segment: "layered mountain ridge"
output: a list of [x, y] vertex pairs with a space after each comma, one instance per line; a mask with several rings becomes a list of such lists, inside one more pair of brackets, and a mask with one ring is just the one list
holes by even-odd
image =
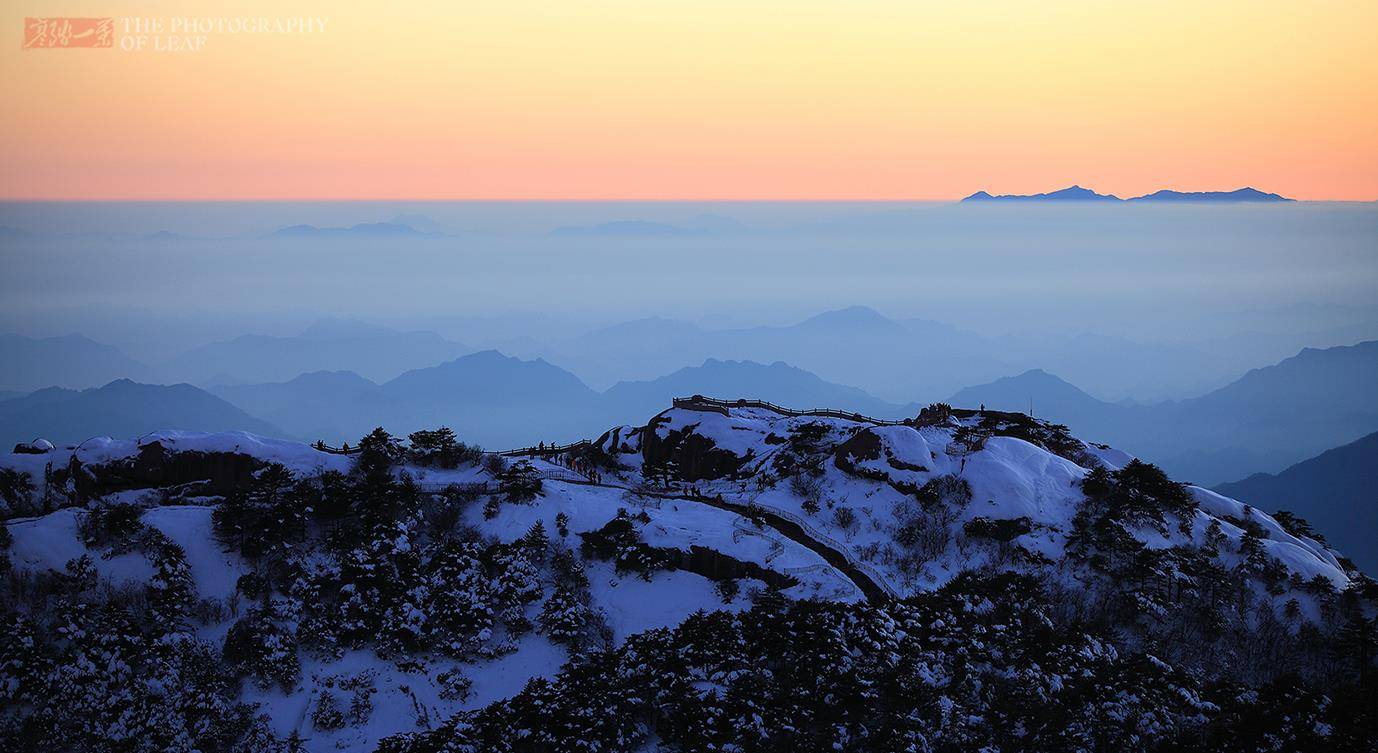
[[985, 191], [979, 191], [962, 199], [962, 202], [1090, 202], [1205, 203], [1215, 204], [1228, 203], [1256, 203], [1292, 202], [1296, 200], [1249, 187], [1228, 191], [1211, 191], [1187, 192], [1170, 189], [1162, 189], [1149, 194], [1127, 198], [1109, 194], [1102, 194], [1077, 185], [1045, 193], [1023, 195], [1017, 194], [993, 195]]

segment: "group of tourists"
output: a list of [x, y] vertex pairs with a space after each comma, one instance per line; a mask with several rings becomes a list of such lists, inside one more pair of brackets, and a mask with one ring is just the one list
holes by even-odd
[[584, 458], [572, 456], [567, 453], [561, 453], [552, 457], [551, 460], [583, 476], [588, 482], [596, 484], [601, 483], [602, 479], [601, 472], [590, 462]]

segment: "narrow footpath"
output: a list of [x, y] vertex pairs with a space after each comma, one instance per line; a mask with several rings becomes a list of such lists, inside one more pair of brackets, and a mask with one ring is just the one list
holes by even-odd
[[739, 514], [749, 519], [759, 520], [786, 537], [820, 555], [827, 563], [850, 579], [861, 591], [870, 602], [884, 602], [890, 598], [884, 589], [869, 576], [851, 564], [843, 553], [813, 538], [798, 524], [761, 508], [700, 495], [679, 494], [649, 491], [616, 484], [594, 482], [583, 479], [560, 477], [546, 480], [579, 485], [623, 490], [659, 499], [679, 500], [703, 504]]

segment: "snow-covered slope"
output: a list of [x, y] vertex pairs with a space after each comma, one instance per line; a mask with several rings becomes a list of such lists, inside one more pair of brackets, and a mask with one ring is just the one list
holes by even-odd
[[[589, 444], [521, 461], [488, 457], [441, 468], [392, 444], [381, 445], [394, 461], [388, 493], [408, 501], [383, 521], [363, 506], [371, 482], [356, 458], [242, 433], [160, 432], [129, 440], [99, 439], [44, 454], [0, 456], [7, 480], [28, 476], [28, 488], [6, 481], [10, 564], [27, 573], [71, 572], [83, 555], [109, 584], [133, 589], [167, 580], [169, 541], [200, 606], [180, 614], [184, 633], [217, 648], [248, 619], [268, 619], [297, 637], [301, 670], [282, 682], [243, 681], [240, 699], [258, 704], [278, 738], [299, 734], [308, 750], [368, 750], [384, 736], [413, 730], [512, 695], [534, 677], [550, 677], [589, 639], [612, 647], [643, 631], [676, 626], [698, 610], [741, 610], [770, 585], [791, 599], [879, 602], [940, 588], [967, 572], [1018, 571], [1066, 592], [1125, 598], [1142, 614], [1168, 615], [1178, 601], [1226, 582], [1302, 621], [1325, 621], [1328, 600], [1359, 576], [1320, 542], [1291, 534], [1272, 517], [1208, 490], [1171, 484], [1124, 453], [1078, 441], [1059, 428], [1014, 414], [934, 408], [903, 424], [836, 415], [795, 415], [764, 406], [683, 400], [641, 426], [616, 427]], [[367, 580], [342, 575], [366, 561], [398, 568], [400, 594], [381, 622], [404, 635], [426, 635], [448, 615], [432, 604], [458, 585], [454, 575], [427, 575], [449, 546], [470, 547], [485, 594], [501, 592], [516, 571], [529, 593], [516, 601], [493, 601], [503, 613], [461, 648], [386, 639], [313, 643], [312, 590], [327, 584], [342, 614]], [[283, 474], [271, 495], [300, 494], [312, 504], [275, 513], [263, 536], [274, 540], [276, 527], [302, 526], [260, 554], [215, 515], [226, 496], [255, 505], [275, 472]], [[558, 639], [547, 614], [569, 586], [572, 571], [587, 619], [579, 639]], [[353, 477], [351, 512], [326, 514], [332, 487]], [[132, 533], [111, 523], [108, 512], [124, 504], [140, 511]], [[329, 722], [336, 696], [351, 709]], [[254, 591], [255, 579], [267, 579], [266, 596]], [[361, 538], [339, 546], [340, 530]], [[350, 529], [353, 514], [369, 523]]]
[[[849, 555], [874, 568], [901, 594], [941, 586], [958, 572], [1002, 561], [1020, 550], [1044, 556], [1062, 568], [1067, 541], [1085, 498], [1080, 482], [1092, 468], [1122, 469], [1134, 458], [1111, 448], [1087, 444], [1017, 414], [967, 412], [909, 425], [886, 425], [822, 416], [788, 416], [767, 408], [705, 406], [668, 409], [644, 427], [619, 427], [600, 438], [601, 446], [622, 463], [643, 473], [648, 455], [656, 462], [667, 458], [698, 492], [808, 520], [810, 527], [840, 544]], [[1267, 514], [1199, 487], [1187, 487], [1198, 506], [1190, 519], [1163, 532], [1151, 526], [1136, 527], [1131, 534], [1150, 549], [1201, 545], [1212, 523], [1219, 523], [1231, 547], [1238, 547], [1246, 518], [1262, 529], [1264, 551], [1306, 580], [1321, 575], [1341, 589], [1350, 583], [1335, 554], [1316, 541], [1292, 536]], [[918, 513], [915, 490], [950, 477], [969, 485], [969, 499], [940, 509], [950, 536], [946, 546], [929, 551], [921, 563], [907, 563], [895, 533]], [[996, 546], [961, 533], [977, 518], [996, 521], [1026, 519], [1031, 530]], [[1237, 558], [1225, 551], [1220, 558], [1225, 566], [1238, 565]], [[849, 509], [855, 521], [838, 521], [838, 509]], [[806, 511], [806, 497], [821, 505], [817, 512]], [[1039, 432], [1053, 439], [1038, 443]]]

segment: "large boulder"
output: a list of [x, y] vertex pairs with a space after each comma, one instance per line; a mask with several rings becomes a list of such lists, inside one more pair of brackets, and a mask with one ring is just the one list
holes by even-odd
[[197, 495], [222, 496], [250, 482], [254, 473], [265, 465], [264, 461], [245, 453], [216, 451], [208, 452], [191, 450], [171, 451], [158, 440], [140, 445], [136, 454], [99, 463], [83, 463], [74, 455], [71, 468], [78, 500], [86, 500], [126, 489], [136, 489], [186, 487]]
[[699, 430], [702, 425], [694, 423], [674, 428], [669, 416], [662, 414], [654, 419], [640, 432], [643, 463], [647, 466], [659, 466], [670, 462], [676, 470], [675, 476], [682, 481], [690, 482], [730, 477], [736, 474], [755, 454], [749, 449], [743, 456], [721, 447], [713, 437]]
[[52, 443], [45, 439], [39, 438], [30, 442], [15, 444], [13, 451], [16, 454], [45, 454], [53, 451], [55, 447]]

